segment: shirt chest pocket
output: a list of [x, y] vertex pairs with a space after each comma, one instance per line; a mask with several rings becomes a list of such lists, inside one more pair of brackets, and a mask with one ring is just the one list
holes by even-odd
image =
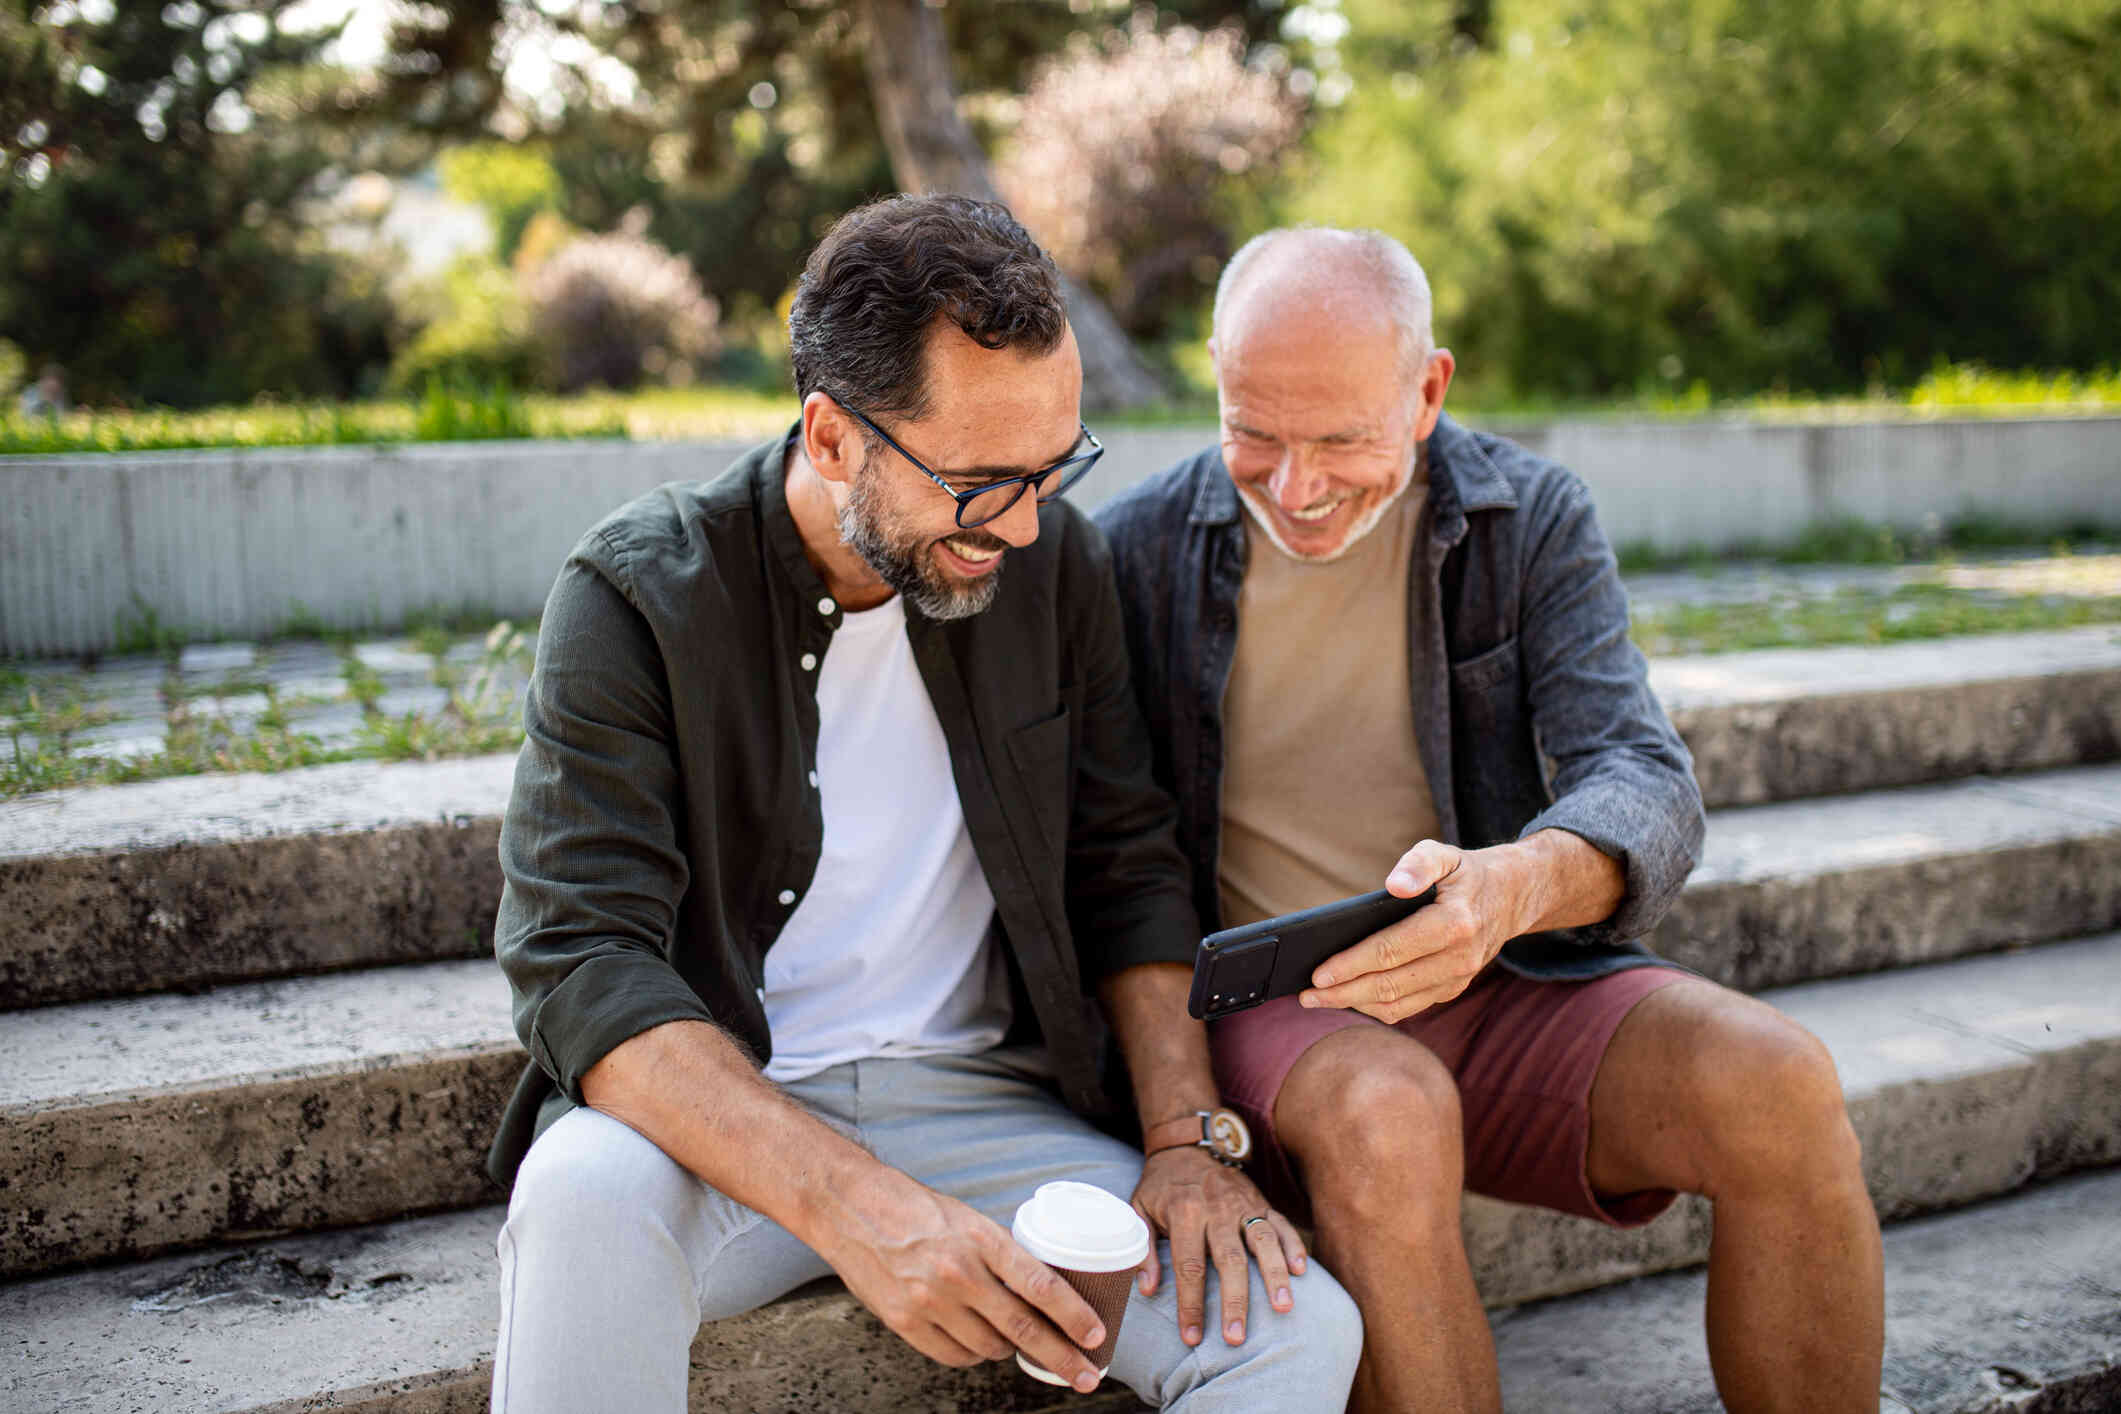
[[1514, 636], [1470, 658], [1452, 662], [1449, 668], [1454, 737], [1514, 735], [1524, 732], [1526, 719], [1518, 638]]
[[1032, 818], [1040, 842], [1057, 861], [1062, 857], [1067, 838], [1072, 780], [1069, 772], [1071, 717], [1066, 706], [1053, 715], [1014, 729], [1008, 736], [1008, 753], [1023, 793], [1025, 812]]
[[1547, 804], [1548, 798], [1536, 748], [1518, 639], [1514, 637], [1450, 667], [1452, 752], [1462, 845], [1478, 847], [1510, 839]]

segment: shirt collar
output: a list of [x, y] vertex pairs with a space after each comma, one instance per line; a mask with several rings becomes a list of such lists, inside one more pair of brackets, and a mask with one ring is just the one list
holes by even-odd
[[1494, 510], [1514, 510], [1518, 504], [1514, 489], [1473, 435], [1444, 413], [1429, 440], [1427, 462], [1434, 539], [1446, 545], [1456, 544], [1466, 534], [1468, 512]]
[[[753, 451], [751, 473], [754, 496], [769, 547], [796, 591], [805, 601], [822, 602], [831, 598], [819, 574], [809, 560], [786, 497], [786, 458], [801, 428], [798, 422], [781, 438]], [[838, 625], [842, 611], [836, 607], [826, 618], [834, 628]]]

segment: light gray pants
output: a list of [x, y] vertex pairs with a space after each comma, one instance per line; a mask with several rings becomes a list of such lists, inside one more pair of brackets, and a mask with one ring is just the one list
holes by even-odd
[[[677, 1414], [686, 1408], [689, 1349], [701, 1322], [742, 1314], [830, 1271], [825, 1262], [778, 1225], [705, 1185], [631, 1128], [585, 1107], [570, 1112], [539, 1137], [522, 1166], [500, 1237], [501, 1311], [492, 1408], [505, 1414], [615, 1410]], [[1129, 1198], [1140, 1174], [1141, 1155], [1072, 1115], [1045, 1086], [1045, 1057], [1039, 1050], [1007, 1048], [977, 1056], [866, 1060], [843, 1064], [785, 1087], [800, 1102], [864, 1143], [879, 1159], [1007, 1226], [1017, 1205], [1044, 1181], [1075, 1178]], [[1188, 1412], [1341, 1409], [1362, 1348], [1360, 1318], [1350, 1298], [1315, 1259], [1292, 1283], [1294, 1311], [1274, 1313], [1253, 1267], [1245, 1343], [1231, 1348], [1219, 1336], [1217, 1277], [1209, 1270], [1204, 1340], [1192, 1349], [1180, 1340], [1167, 1242], [1163, 1279], [1154, 1298], [1132, 1294], [1111, 1371], [1149, 1404]]]

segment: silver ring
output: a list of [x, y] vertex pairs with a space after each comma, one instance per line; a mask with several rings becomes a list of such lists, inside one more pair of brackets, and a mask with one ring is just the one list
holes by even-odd
[[1241, 1232], [1248, 1232], [1250, 1226], [1255, 1223], [1259, 1223], [1268, 1221], [1267, 1215], [1257, 1215], [1244, 1220], [1241, 1224]]

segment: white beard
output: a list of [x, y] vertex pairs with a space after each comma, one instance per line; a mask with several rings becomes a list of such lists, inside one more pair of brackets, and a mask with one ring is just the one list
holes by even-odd
[[1375, 528], [1406, 492], [1422, 459], [1422, 453], [1418, 450], [1413, 464], [1409, 465], [1389, 493], [1361, 515], [1338, 546], [1323, 553], [1300, 553], [1292, 550], [1283, 537], [1274, 513], [1255, 500], [1255, 493], [1247, 487], [1238, 486], [1240, 501], [1255, 523], [1284, 555], [1305, 563], [1324, 564], [1339, 560]]

